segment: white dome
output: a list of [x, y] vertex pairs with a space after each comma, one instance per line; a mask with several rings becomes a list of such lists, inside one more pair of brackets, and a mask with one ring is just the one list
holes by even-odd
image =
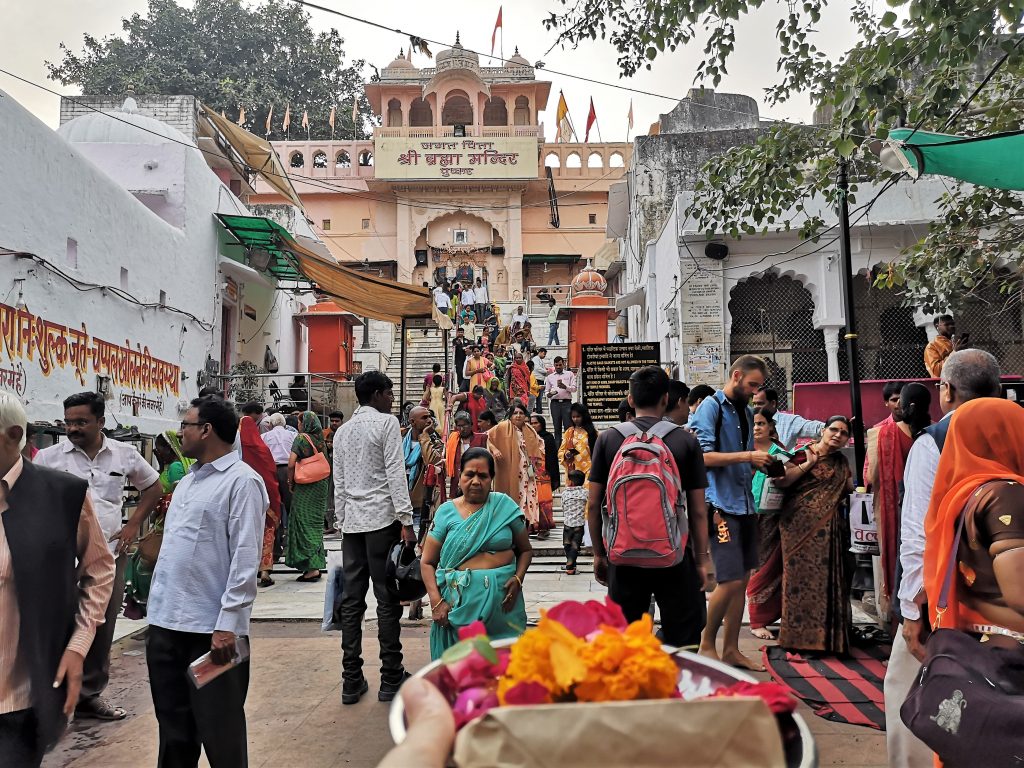
[[72, 119], [58, 128], [58, 134], [70, 144], [99, 143], [146, 144], [157, 145], [169, 143], [184, 143], [191, 146], [195, 146], [194, 142], [176, 129], [164, 122], [138, 113], [134, 100], [128, 97], [122, 110], [94, 112]]

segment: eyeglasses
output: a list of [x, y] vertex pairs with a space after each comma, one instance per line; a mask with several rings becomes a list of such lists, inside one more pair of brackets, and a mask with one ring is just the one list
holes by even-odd
[[190, 422], [182, 421], [179, 426], [181, 431], [184, 431], [185, 428], [189, 426], [200, 427], [210, 422]]

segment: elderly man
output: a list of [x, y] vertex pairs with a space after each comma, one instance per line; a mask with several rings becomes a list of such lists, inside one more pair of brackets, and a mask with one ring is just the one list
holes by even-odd
[[901, 513], [901, 534], [899, 554], [902, 576], [898, 589], [899, 606], [902, 617], [902, 632], [896, 634], [885, 677], [886, 731], [890, 765], [927, 768], [932, 765], [932, 753], [903, 723], [900, 717], [900, 708], [918, 675], [924, 655], [923, 643], [927, 627], [921, 605], [923, 598], [923, 560], [925, 545], [925, 516], [928, 509], [940, 456], [953, 411], [965, 403], [980, 397], [997, 397], [1000, 393], [1000, 373], [998, 361], [989, 352], [971, 349], [951, 353], [942, 366], [938, 395], [944, 418], [924, 430], [910, 449], [904, 475], [904, 495]]
[[474, 433], [474, 425], [472, 416], [467, 411], [458, 411], [454, 417], [454, 428], [449, 435], [445, 451], [446, 476], [449, 480], [449, 498], [454, 499], [461, 495], [459, 484], [459, 478], [462, 466], [462, 457], [467, 450], [472, 447], [481, 447], [486, 448], [486, 433]]
[[115, 564], [89, 497], [87, 482], [70, 474], [24, 462], [21, 452], [26, 443], [27, 419], [20, 402], [12, 395], [0, 391], [0, 763], [8, 768], [33, 768], [40, 765], [43, 753], [57, 742], [78, 703], [84, 664], [97, 626], [103, 622], [114, 579]]
[[[123, 603], [127, 562], [126, 549], [137, 539], [142, 524], [159, 502], [163, 494], [158, 474], [133, 445], [106, 438], [102, 431], [105, 424], [105, 403], [102, 396], [94, 392], [81, 392], [64, 400], [64, 417], [68, 440], [40, 451], [34, 461], [38, 465], [69, 473], [88, 482], [90, 499], [104, 534], [110, 542], [116, 561], [115, 578], [103, 623], [97, 627], [94, 640], [85, 661], [80, 699], [76, 708], [76, 717], [118, 721], [126, 716], [126, 711], [108, 701], [102, 694], [109, 681], [110, 665], [109, 656], [117, 618]], [[142, 493], [130, 520], [122, 527], [123, 495], [128, 482]]]

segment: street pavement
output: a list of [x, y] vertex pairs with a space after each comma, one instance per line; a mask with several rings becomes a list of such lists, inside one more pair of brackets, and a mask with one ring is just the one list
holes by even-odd
[[[374, 766], [392, 745], [386, 723], [388, 706], [376, 700], [379, 672], [372, 593], [368, 594], [367, 630], [364, 634], [364, 661], [371, 692], [355, 706], [343, 707], [340, 702], [340, 634], [320, 632], [325, 581], [305, 585], [294, 581], [298, 574], [279, 565], [275, 572], [276, 586], [260, 590], [254, 609], [251, 639], [253, 660], [247, 706], [250, 765], [254, 768], [330, 768], [336, 766]], [[157, 727], [149, 691], [144, 652], [145, 622], [131, 622], [121, 618], [118, 623], [119, 640], [114, 645], [109, 699], [131, 712], [126, 720], [117, 723], [75, 722], [60, 746], [43, 761], [44, 768], [136, 768], [157, 765]], [[818, 744], [821, 766], [874, 767], [887, 766], [884, 734], [869, 729], [830, 722], [815, 716], [801, 703], [800, 708]], [[576, 577], [557, 572], [557, 559], [544, 557], [531, 568], [524, 590], [530, 620], [536, 620], [541, 610], [564, 600], [603, 599], [606, 589], [594, 581], [588, 562]], [[429, 662], [429, 619], [403, 622], [403, 643], [407, 667], [414, 671]], [[744, 628], [740, 648], [755, 657], [761, 643]], [[338, 549], [338, 542], [328, 538], [328, 549]]]

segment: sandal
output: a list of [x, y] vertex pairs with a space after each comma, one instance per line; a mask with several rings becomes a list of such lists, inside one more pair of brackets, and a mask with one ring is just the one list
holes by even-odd
[[125, 719], [127, 715], [127, 711], [123, 708], [115, 706], [105, 699], [100, 697], [94, 697], [78, 704], [75, 709], [75, 715], [76, 719], [95, 719], [107, 721], [116, 721]]
[[270, 575], [270, 571], [264, 571], [260, 573], [260, 577], [258, 583], [258, 587], [267, 587], [272, 586], [276, 583], [274, 581]]
[[575, 567], [571, 568], [565, 567], [564, 571], [566, 575], [576, 575], [577, 571]]
[[322, 574], [318, 570], [315, 576], [308, 576], [304, 574], [296, 579], [297, 582], [301, 582], [306, 583], [316, 582], [320, 580]]

